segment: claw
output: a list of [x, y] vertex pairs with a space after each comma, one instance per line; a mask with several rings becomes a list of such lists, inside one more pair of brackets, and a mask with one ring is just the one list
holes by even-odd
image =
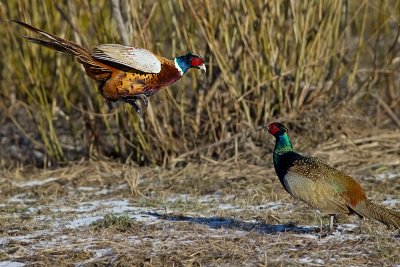
[[322, 220], [321, 222], [321, 226], [319, 236], [320, 234], [320, 238], [322, 238], [326, 237], [330, 235], [334, 232], [335, 228], [335, 215], [331, 214], [330, 215], [330, 220], [329, 227], [322, 227]]
[[137, 100], [140, 100], [143, 108], [143, 105], [146, 109], [148, 106], [148, 99], [146, 95], [144, 94], [139, 94], [134, 96], [127, 98], [129, 97], [127, 97], [122, 100], [126, 102], [127, 103], [128, 103], [134, 108], [138, 115], [142, 116], [143, 115], [142, 108], [137, 104]]
[[143, 114], [142, 110], [138, 104], [136, 103], [136, 99], [126, 99], [125, 101], [133, 107], [139, 116], [142, 116]]
[[144, 94], [140, 94], [138, 95], [137, 96], [137, 97], [147, 109], [148, 106], [148, 99], [146, 95]]

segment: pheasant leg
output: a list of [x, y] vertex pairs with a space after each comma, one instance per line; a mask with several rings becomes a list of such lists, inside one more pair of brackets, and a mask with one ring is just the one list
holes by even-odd
[[329, 232], [330, 230], [331, 234], [333, 232], [334, 228], [335, 215], [331, 214], [330, 215]]
[[326, 237], [333, 233], [334, 229], [335, 217], [335, 215], [331, 214], [330, 217], [329, 228], [327, 227], [323, 227], [322, 222], [322, 218], [321, 221], [320, 236], [320, 238]]
[[135, 110], [139, 116], [142, 116], [143, 114], [141, 107], [136, 103], [136, 99], [125, 99], [125, 102], [131, 105]]
[[144, 94], [140, 94], [136, 96], [138, 100], [139, 99], [142, 103], [144, 107], [145, 106], [147, 109], [148, 105], [148, 97]]

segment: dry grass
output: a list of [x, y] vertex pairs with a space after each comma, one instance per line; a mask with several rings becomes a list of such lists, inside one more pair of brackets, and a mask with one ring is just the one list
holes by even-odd
[[[361, 231], [357, 226], [359, 219], [355, 216], [339, 216], [339, 229], [334, 236], [320, 239], [318, 234], [321, 214], [292, 199], [283, 189], [274, 172], [269, 157], [257, 165], [248, 164], [240, 160], [236, 163], [202, 164], [190, 164], [185, 167], [168, 170], [157, 168], [147, 168], [102, 162], [85, 162], [51, 171], [20, 169], [1, 172], [0, 188], [2, 192], [0, 212], [1, 246], [0, 261], [9, 260], [44, 266], [66, 266], [80, 264], [84, 266], [101, 265], [132, 266], [187, 266], [220, 265], [264, 266], [301, 265], [399, 265], [399, 235], [376, 222], [364, 221]], [[376, 179], [382, 173], [373, 166], [388, 158], [373, 158], [367, 168], [357, 171], [350, 171], [363, 185], [369, 197], [379, 203], [385, 200], [396, 199], [400, 189], [397, 182], [400, 178], [398, 166], [388, 164], [384, 173], [391, 174], [391, 179]], [[347, 163], [340, 163], [343, 169], [351, 169], [356, 161], [350, 153], [336, 154], [329, 159], [341, 159]], [[323, 145], [315, 152], [322, 155], [332, 146], [339, 147], [343, 144], [339, 142]], [[135, 173], [138, 180], [133, 188], [125, 173]], [[361, 145], [360, 151], [369, 150]], [[399, 202], [391, 208], [399, 208]]]
[[[260, 126], [274, 119], [300, 122], [306, 129], [320, 123], [327, 127], [318, 129], [321, 143], [327, 135], [336, 134], [326, 122], [333, 126], [352, 126], [357, 119], [359, 128], [368, 129], [372, 127], [391, 129], [400, 127], [398, 63], [399, 1], [362, 1], [358, 4], [339, 1], [214, 1], [123, 1], [119, 10], [112, 9], [109, 1], [99, 3], [88, 0], [60, 3], [48, 0], [31, 2], [21, 1], [0, 1], [0, 17], [19, 19], [76, 42], [91, 45], [102, 43], [127, 43], [146, 48], [170, 58], [192, 50], [205, 56], [209, 70], [207, 78], [192, 72], [170, 88], [152, 97], [150, 107], [141, 119], [130, 109], [109, 106], [97, 93], [96, 85], [86, 78], [82, 69], [73, 59], [28, 43], [21, 37], [26, 33], [14, 24], [4, 22], [0, 28], [1, 86], [0, 110], [3, 126], [0, 133], [6, 148], [0, 157], [9, 162], [35, 163], [39, 166], [50, 166], [84, 158], [130, 158], [139, 163], [154, 163], [165, 166], [190, 159], [201, 160], [202, 156], [215, 160], [232, 158], [237, 152], [237, 147], [246, 151], [246, 138], [238, 138], [242, 133], [247, 136]], [[341, 117], [341, 122], [326, 120], [332, 113], [341, 114], [345, 106], [351, 114]], [[360, 113], [362, 120], [352, 117], [353, 112]]]

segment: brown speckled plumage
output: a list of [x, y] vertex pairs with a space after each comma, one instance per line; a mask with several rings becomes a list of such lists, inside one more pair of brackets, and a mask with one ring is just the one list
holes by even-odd
[[300, 160], [296, 160], [290, 170], [291, 171], [308, 178], [309, 179], [316, 183], [320, 183], [321, 187], [325, 186], [331, 188], [333, 188], [336, 196], [342, 199], [341, 202], [343, 209], [348, 209], [344, 207], [348, 204], [354, 207], [360, 201], [366, 199], [364, 191], [360, 185], [351, 177], [336, 169], [326, 164], [320, 160], [316, 158], [311, 157], [307, 158], [305, 157]]
[[105, 98], [112, 101], [116, 101], [128, 97], [143, 94], [147, 96], [151, 96], [162, 88], [175, 82], [181, 77], [178, 70], [175, 67], [173, 61], [162, 57], [157, 57], [161, 63], [161, 72], [156, 74], [152, 73], [145, 73], [134, 70], [129, 70], [125, 71], [119, 70], [113, 70], [111, 77], [105, 83], [101, 84], [100, 91]]
[[[377, 220], [389, 226], [393, 226], [400, 229], [400, 212], [385, 208], [368, 200], [362, 187], [356, 180], [340, 171], [313, 157], [305, 157], [293, 151], [293, 147], [287, 134], [287, 129], [283, 124], [277, 123], [272, 123], [269, 127], [269, 132], [276, 137], [276, 143], [273, 156], [275, 170], [282, 184], [288, 193], [297, 198], [303, 201], [310, 206], [330, 215], [357, 213], [358, 215]], [[330, 225], [331, 230], [334, 225]]]

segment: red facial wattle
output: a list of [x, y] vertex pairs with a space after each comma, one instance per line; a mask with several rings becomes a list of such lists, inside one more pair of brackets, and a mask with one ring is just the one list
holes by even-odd
[[269, 132], [273, 135], [274, 135], [281, 129], [278, 127], [273, 123], [269, 125]]
[[203, 64], [203, 60], [202, 59], [198, 57], [194, 57], [193, 59], [192, 57], [191, 64], [194, 68], [195, 67], [201, 66]]

